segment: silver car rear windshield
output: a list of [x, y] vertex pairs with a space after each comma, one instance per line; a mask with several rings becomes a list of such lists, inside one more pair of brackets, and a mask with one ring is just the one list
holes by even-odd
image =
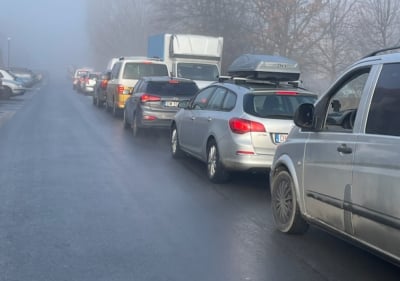
[[305, 103], [314, 103], [318, 97], [315, 96], [298, 94], [295, 92], [286, 91], [278, 95], [277, 93], [271, 94], [260, 95], [248, 94], [244, 97], [244, 111], [249, 114], [255, 116], [264, 118], [287, 119], [293, 119], [294, 114], [299, 105]]

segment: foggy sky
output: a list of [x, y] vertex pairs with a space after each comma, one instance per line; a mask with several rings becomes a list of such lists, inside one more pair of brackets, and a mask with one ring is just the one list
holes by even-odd
[[69, 65], [86, 65], [90, 64], [88, 53], [88, 45], [86, 33], [86, 9], [85, 0], [1, 0], [0, 33], [0, 45], [4, 65], [7, 66], [8, 62], [8, 42], [7, 38], [11, 38], [10, 43], [10, 66], [27, 67], [34, 69], [40, 69], [52, 71], [57, 70], [64, 72]]

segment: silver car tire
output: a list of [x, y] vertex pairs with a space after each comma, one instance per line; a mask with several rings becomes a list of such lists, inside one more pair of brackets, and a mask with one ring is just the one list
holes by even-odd
[[138, 137], [141, 130], [140, 129], [138, 125], [137, 115], [135, 114], [134, 114], [131, 126], [132, 128], [132, 133], [134, 137]]
[[176, 126], [173, 126], [171, 130], [171, 154], [173, 158], [177, 159], [182, 157], [183, 156], [183, 152], [180, 147], [179, 143], [179, 139], [177, 130]]
[[228, 172], [226, 170], [223, 166], [220, 160], [220, 157], [218, 147], [215, 141], [211, 140], [208, 145], [207, 152], [207, 174], [210, 181], [214, 183], [222, 183], [228, 180], [229, 176]]
[[293, 179], [287, 170], [281, 168], [274, 177], [271, 186], [272, 189], [271, 198], [271, 203], [273, 218], [278, 230], [284, 233], [293, 234], [300, 234], [305, 233], [308, 229], [309, 225], [303, 218], [300, 213], [296, 196]]

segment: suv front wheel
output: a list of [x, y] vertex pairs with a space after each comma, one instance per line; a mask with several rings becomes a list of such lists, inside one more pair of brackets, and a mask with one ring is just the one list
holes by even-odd
[[307, 231], [308, 227], [308, 223], [304, 220], [300, 213], [296, 197], [296, 193], [294, 187], [294, 183], [292, 177], [286, 169], [281, 169], [273, 176], [273, 180], [271, 186], [272, 191], [271, 196], [271, 200], [272, 212], [275, 223], [277, 227], [280, 231], [284, 233], [295, 234], [301, 234]]

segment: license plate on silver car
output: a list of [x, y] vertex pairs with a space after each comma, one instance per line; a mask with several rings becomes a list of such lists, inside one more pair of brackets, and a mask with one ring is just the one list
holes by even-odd
[[165, 106], [170, 107], [177, 107], [179, 103], [178, 101], [166, 101], [165, 104]]
[[285, 134], [277, 134], [279, 133], [275, 134], [275, 143], [281, 143], [286, 141], [287, 140], [287, 136], [289, 135]]

